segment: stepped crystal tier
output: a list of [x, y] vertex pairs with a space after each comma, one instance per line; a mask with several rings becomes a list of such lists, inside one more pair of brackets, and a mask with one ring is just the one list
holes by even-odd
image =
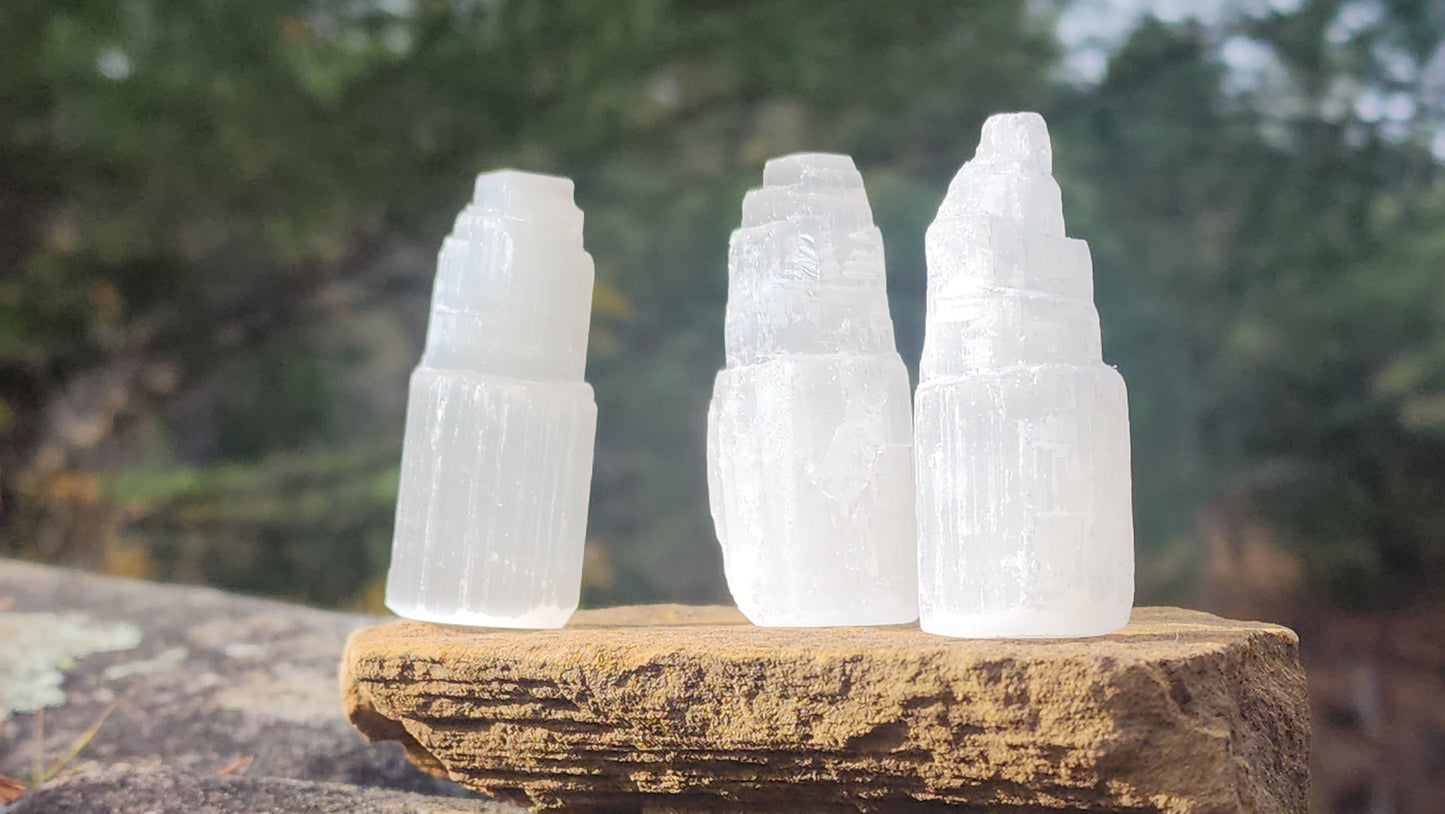
[[731, 237], [725, 336], [727, 366], [717, 377], [707, 425], [710, 501], [731, 593], [742, 612], [758, 626], [812, 626], [904, 623], [917, 617], [916, 566], [909, 379], [896, 349], [886, 296], [883, 246], [859, 174], [848, 156], [801, 153], [767, 162], [763, 186], [744, 197], [742, 226]]
[[1118, 372], [1101, 361], [1100, 328], [1093, 298], [1091, 257], [1086, 242], [1065, 237], [1060, 191], [1052, 176], [1051, 148], [1045, 122], [1035, 113], [996, 115], [985, 123], [978, 152], [957, 174], [926, 236], [928, 277], [925, 343], [916, 398], [915, 433], [919, 534], [920, 624], [925, 631], [958, 637], [1073, 637], [1105, 634], [1126, 624], [1133, 598], [1133, 545], [1129, 433], [1125, 385]]
[[578, 605], [596, 420], [592, 390], [583, 380], [593, 283], [593, 264], [582, 244], [583, 215], [572, 201], [572, 182], [567, 179], [506, 170], [479, 175], [473, 201], [461, 212], [440, 251], [424, 357], [411, 378], [392, 557], [386, 590], [386, 606], [403, 617], [451, 624], [529, 628], [561, 628]]

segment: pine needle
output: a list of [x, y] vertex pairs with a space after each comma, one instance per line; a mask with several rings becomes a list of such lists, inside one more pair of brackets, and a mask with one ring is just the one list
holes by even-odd
[[218, 776], [225, 776], [243, 773], [251, 764], [255, 758], [253, 755], [246, 755], [226, 764], [216, 771]]

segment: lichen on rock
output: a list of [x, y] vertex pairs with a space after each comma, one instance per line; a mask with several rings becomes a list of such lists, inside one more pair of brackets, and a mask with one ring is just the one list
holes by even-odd
[[141, 643], [140, 629], [124, 622], [99, 623], [82, 613], [13, 613], [0, 613], [0, 722], [14, 713], [25, 713], [59, 705], [65, 701], [63, 686], [65, 674], [82, 657], [97, 653], [133, 649]]
[[103, 811], [132, 814], [158, 810], [201, 814], [254, 814], [261, 811], [362, 811], [395, 814], [465, 809], [453, 798], [463, 790], [411, 768], [395, 744], [367, 745], [352, 732], [335, 697], [335, 668], [348, 631], [380, 621], [374, 617], [323, 611], [203, 588], [117, 579], [0, 558], [0, 597], [14, 612], [0, 613], [0, 776], [29, 780], [37, 760], [64, 767], [50, 782], [31, 789], [8, 811], [58, 814]]

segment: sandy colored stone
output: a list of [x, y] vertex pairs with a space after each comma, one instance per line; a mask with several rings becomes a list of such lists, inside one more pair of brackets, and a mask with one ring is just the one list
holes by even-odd
[[558, 631], [490, 631], [398, 622], [353, 632], [342, 662], [342, 691], [351, 721], [372, 739], [399, 740], [418, 765], [475, 789], [542, 808], [578, 810], [921, 811], [942, 804], [1013, 811], [1304, 812], [1307, 806], [1309, 717], [1295, 634], [1283, 627], [1170, 608], [1137, 608], [1129, 626], [1115, 635], [1085, 640], [951, 640], [923, 634], [915, 626], [819, 629], [752, 628], [732, 609], [659, 606], [578, 613], [569, 627]]

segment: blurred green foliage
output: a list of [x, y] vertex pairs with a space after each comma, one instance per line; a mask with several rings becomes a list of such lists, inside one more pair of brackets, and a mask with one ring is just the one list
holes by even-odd
[[[1249, 4], [1211, 25], [1144, 20], [1112, 55], [1099, 82], [1079, 82], [1063, 71], [1055, 5], [1019, 2], [527, 2], [484, 0], [298, 3], [275, 0], [15, 1], [0, 8], [0, 551], [117, 571], [205, 582], [331, 604], [373, 605], [388, 551], [406, 374], [419, 356], [435, 250], [479, 171], [506, 165], [573, 176], [598, 274], [589, 372], [600, 408], [586, 597], [591, 603], [725, 597], [707, 509], [702, 446], [706, 402], [721, 355], [727, 236], [765, 158], [798, 149], [850, 152], [864, 172], [889, 254], [892, 307], [904, 359], [915, 360], [922, 343], [923, 229], [989, 112], [1038, 108], [1050, 119], [1071, 232], [1092, 242], [1107, 356], [1131, 383], [1139, 540], [1142, 562], [1166, 564], [1145, 590], [1179, 590], [1218, 539], [1262, 529], [1300, 558], [1308, 579], [1351, 601], [1384, 601], [1439, 579], [1445, 560], [1445, 190], [1430, 140], [1445, 146], [1445, 10], [1420, 0], [1364, 3], [1380, 12], [1348, 26], [1358, 2]], [[1268, 56], [1252, 85], [1225, 56], [1237, 49]]]

